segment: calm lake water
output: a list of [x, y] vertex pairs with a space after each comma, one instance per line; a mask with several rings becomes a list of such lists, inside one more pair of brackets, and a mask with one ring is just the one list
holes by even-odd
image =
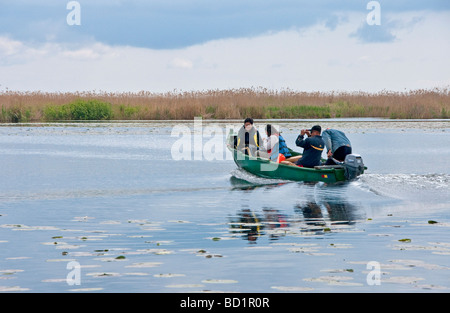
[[[240, 127], [240, 122], [202, 122], [203, 132], [198, 132], [193, 121], [181, 122], [181, 129], [192, 131], [192, 160], [174, 160], [172, 148], [182, 138], [173, 132], [179, 122], [77, 123], [0, 125], [0, 291], [13, 292], [211, 292], [450, 292], [450, 121], [400, 121], [366, 119], [362, 120], [270, 121], [280, 127], [289, 146], [299, 151], [294, 143], [300, 129], [317, 125], [344, 130], [352, 142], [355, 153], [361, 154], [368, 169], [364, 175], [354, 182], [336, 185], [310, 184], [258, 178], [239, 170], [223, 149], [212, 159], [201, 152], [215, 138], [224, 143], [227, 129]], [[261, 121], [255, 124], [262, 129], [266, 122]]]

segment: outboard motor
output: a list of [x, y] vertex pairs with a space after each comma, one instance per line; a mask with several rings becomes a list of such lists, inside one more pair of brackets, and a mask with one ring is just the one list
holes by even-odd
[[365, 168], [363, 161], [361, 156], [357, 154], [350, 154], [345, 157], [344, 163], [345, 171], [345, 177], [349, 180], [355, 179], [357, 177], [363, 173]]

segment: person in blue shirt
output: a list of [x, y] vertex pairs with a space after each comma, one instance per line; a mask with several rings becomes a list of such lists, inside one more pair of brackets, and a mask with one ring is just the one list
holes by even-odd
[[284, 138], [283, 138], [281, 134], [279, 134], [279, 153], [283, 154], [286, 157], [284, 158], [288, 158], [292, 156], [290, 150], [289, 150]]
[[327, 152], [328, 159], [325, 165], [334, 165], [338, 163], [335, 161], [342, 162], [345, 160], [345, 156], [352, 153], [352, 149], [350, 141], [345, 134], [341, 131], [334, 129], [329, 129], [329, 128], [322, 132], [322, 137], [325, 143], [325, 145], [328, 151]]

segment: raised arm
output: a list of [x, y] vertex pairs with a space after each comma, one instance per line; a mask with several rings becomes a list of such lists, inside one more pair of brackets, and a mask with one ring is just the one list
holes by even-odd
[[304, 135], [301, 135], [301, 134], [297, 137], [296, 142], [296, 146], [302, 147], [303, 148], [307, 148], [310, 144], [308, 138], [304, 139]]

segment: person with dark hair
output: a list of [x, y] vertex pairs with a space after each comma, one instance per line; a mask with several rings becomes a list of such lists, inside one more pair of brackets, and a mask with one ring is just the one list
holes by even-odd
[[[300, 158], [294, 157], [282, 162], [282, 163], [292, 165], [296, 165], [301, 167], [305, 167], [312, 168], [321, 164], [321, 155], [324, 149], [325, 145], [321, 135], [321, 128], [318, 124], [309, 129], [310, 130], [305, 129], [301, 130], [301, 132], [296, 141], [296, 145], [304, 149], [302, 156]], [[309, 137], [304, 138], [305, 133]]]
[[260, 147], [262, 140], [258, 130], [254, 127], [252, 118], [246, 118], [244, 121], [244, 125], [240, 128], [238, 133], [236, 145], [237, 149], [242, 150], [247, 154], [253, 155]]
[[244, 120], [244, 125], [247, 123], [251, 123], [249, 124], [253, 125], [253, 119], [249, 117]]
[[267, 124], [265, 130], [266, 130], [266, 134], [268, 138], [264, 140], [264, 147], [270, 155], [270, 159], [275, 162], [280, 162], [291, 156], [290, 150], [288, 148], [284, 139], [281, 135], [279, 131], [271, 124]]
[[275, 127], [274, 127], [268, 123], [265, 128], [267, 138], [264, 138], [263, 142], [263, 146], [266, 151], [267, 151], [267, 154], [261, 154], [261, 153], [258, 155], [265, 157], [270, 158], [271, 161], [276, 162], [278, 161], [279, 148], [278, 145], [279, 143], [278, 132]]

